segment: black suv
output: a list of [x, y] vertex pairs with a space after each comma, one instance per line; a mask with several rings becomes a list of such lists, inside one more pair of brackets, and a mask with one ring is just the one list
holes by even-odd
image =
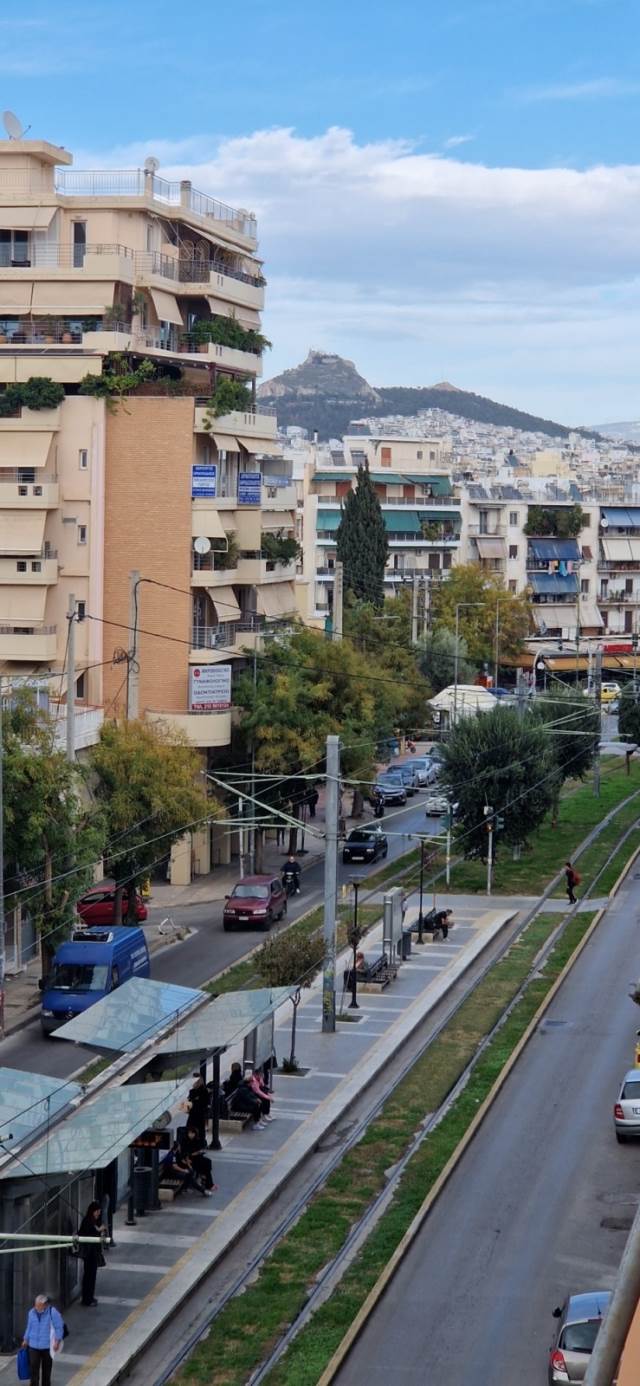
[[386, 858], [388, 853], [388, 839], [382, 832], [374, 829], [357, 828], [352, 830], [343, 846], [343, 863], [376, 861], [379, 857]]

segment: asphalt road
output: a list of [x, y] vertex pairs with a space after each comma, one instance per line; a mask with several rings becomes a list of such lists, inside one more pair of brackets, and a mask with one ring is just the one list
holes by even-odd
[[[152, 978], [182, 985], [199, 986], [265, 939], [264, 932], [249, 930], [225, 933], [222, 926], [222, 903], [217, 903], [172, 910], [172, 916], [177, 923], [186, 923], [193, 932], [184, 942], [172, 945], [152, 957], [151, 970]], [[38, 1020], [0, 1044], [0, 1061], [7, 1066], [59, 1077], [67, 1077], [91, 1059], [90, 1050], [42, 1036]], [[402, 809], [390, 809], [382, 827], [389, 830], [389, 861], [407, 851], [413, 845], [410, 834], [441, 831], [439, 819], [426, 819], [424, 807], [425, 792], [421, 791]], [[290, 922], [323, 900], [323, 860], [316, 859], [313, 864], [303, 868], [301, 895], [289, 901], [287, 921]], [[366, 876], [381, 868], [381, 861], [369, 866], [339, 866], [339, 886], [353, 875]], [[156, 912], [161, 916], [167, 911], [160, 909]]]
[[617, 1146], [612, 1125], [612, 1108], [623, 1073], [633, 1065], [635, 1030], [640, 1024], [640, 1013], [627, 996], [629, 982], [640, 974], [638, 935], [640, 880], [632, 879], [610, 909], [569, 976], [431, 1213], [338, 1377], [339, 1386], [401, 1382], [432, 1386], [543, 1386], [553, 1327], [552, 1310], [568, 1293], [610, 1287], [640, 1192], [640, 1145]]

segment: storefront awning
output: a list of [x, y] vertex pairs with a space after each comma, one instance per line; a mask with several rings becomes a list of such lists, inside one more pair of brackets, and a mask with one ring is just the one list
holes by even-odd
[[207, 588], [208, 594], [214, 605], [219, 621], [224, 622], [239, 620], [241, 616], [241, 610], [234, 592], [233, 587], [229, 585], [212, 588]]
[[43, 547], [46, 511], [37, 511], [20, 513], [16, 511], [0, 511], [0, 555], [39, 555]]
[[56, 206], [7, 207], [3, 206], [0, 213], [0, 219], [3, 229], [18, 230], [48, 229], [57, 209]]
[[621, 562], [637, 562], [640, 558], [640, 537], [636, 538], [620, 536], [608, 537], [601, 536], [602, 553], [606, 561]]
[[60, 1079], [10, 1068], [0, 1067], [0, 1147], [10, 1146], [19, 1142], [43, 1125], [82, 1093], [82, 1086], [72, 1081], [62, 1083]]
[[220, 995], [196, 1015], [182, 1023], [172, 1036], [162, 1041], [157, 1050], [159, 1054], [169, 1055], [185, 1053], [203, 1054], [228, 1047], [241, 1041], [274, 1015], [276, 1010], [294, 994], [296, 987], [272, 987], [233, 992]]
[[174, 294], [152, 287], [149, 291], [159, 320], [184, 327], [183, 317]]
[[178, 1102], [188, 1084], [182, 1081], [129, 1084], [105, 1091], [58, 1125], [36, 1149], [29, 1152], [28, 1167], [14, 1163], [1, 1173], [3, 1178], [32, 1175], [49, 1175], [103, 1169], [118, 1157], [142, 1131], [155, 1123]]
[[46, 466], [53, 437], [52, 431], [40, 431], [16, 430], [3, 431], [0, 435], [0, 468], [10, 467], [14, 468], [40, 468]]
[[293, 583], [289, 582], [267, 584], [257, 588], [256, 595], [257, 608], [260, 613], [268, 617], [278, 617], [295, 613], [296, 609], [296, 602]]
[[506, 548], [505, 541], [499, 537], [477, 536], [476, 541], [479, 556], [483, 559], [487, 559], [502, 558], [506, 557]]
[[535, 595], [568, 596], [578, 591], [577, 578], [576, 574], [544, 573], [533, 572], [528, 574], [528, 582]]
[[198, 1001], [206, 999], [207, 993], [199, 990], [138, 977], [129, 979], [117, 989], [53, 1032], [54, 1037], [101, 1049], [118, 1051], [123, 1053], [135, 1050], [190, 1010]]
[[47, 586], [36, 586], [28, 583], [23, 586], [0, 584], [0, 626], [17, 622], [21, 624], [44, 623], [47, 592]]
[[71, 281], [54, 280], [34, 283], [31, 311], [34, 315], [63, 315], [69, 317], [77, 317], [102, 315], [106, 309], [113, 306], [115, 285], [113, 281], [101, 281], [89, 282], [79, 279]]

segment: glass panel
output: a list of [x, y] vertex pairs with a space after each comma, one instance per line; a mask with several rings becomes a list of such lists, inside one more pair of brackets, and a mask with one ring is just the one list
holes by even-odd
[[601, 1322], [600, 1319], [567, 1325], [562, 1336], [561, 1347], [568, 1351], [578, 1351], [590, 1354], [593, 1350]]
[[42, 1174], [103, 1168], [119, 1155], [145, 1128], [157, 1121], [176, 1101], [185, 1087], [184, 1079], [180, 1086], [173, 1082], [165, 1082], [125, 1085], [104, 1093], [61, 1124], [39, 1148], [29, 1154], [27, 1170], [8, 1167], [5, 1177], [33, 1173]]
[[53, 989], [71, 991], [104, 991], [107, 985], [108, 965], [82, 964], [77, 965], [68, 963], [55, 966], [47, 980], [47, 989]]
[[[22, 1140], [30, 1133], [42, 1125], [81, 1093], [82, 1089], [78, 1084], [58, 1078], [0, 1067], [0, 1141], [4, 1147], [10, 1146]], [[15, 1161], [8, 1168], [8, 1172], [16, 1173]]]
[[157, 1053], [172, 1054], [187, 1052], [202, 1053], [224, 1048], [241, 1040], [264, 1021], [294, 993], [295, 987], [274, 987], [228, 993], [218, 997], [196, 1015], [182, 1023], [174, 1038], [163, 1040], [158, 1046]]
[[139, 1046], [157, 1030], [167, 1025], [173, 1018], [177, 1019], [197, 1001], [207, 997], [206, 992], [142, 978], [131, 978], [116, 991], [92, 1005], [84, 1012], [53, 1032], [54, 1037], [68, 1039], [97, 1048], [127, 1052]]
[[232, 893], [232, 898], [259, 899], [264, 899], [268, 897], [269, 891], [267, 886], [263, 885], [257, 885], [239, 884], [234, 889]]

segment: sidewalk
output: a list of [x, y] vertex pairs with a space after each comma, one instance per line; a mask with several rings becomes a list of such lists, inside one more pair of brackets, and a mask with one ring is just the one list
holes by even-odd
[[[71, 1335], [63, 1357], [56, 1365], [56, 1386], [109, 1386], [146, 1347], [208, 1271], [283, 1188], [330, 1128], [350, 1109], [357, 1094], [372, 1081], [440, 999], [517, 910], [515, 906], [474, 896], [452, 898], [457, 923], [447, 942], [428, 942], [401, 965], [397, 979], [381, 994], [361, 994], [356, 1024], [339, 1024], [335, 1034], [321, 1033], [322, 985], [321, 978], [303, 995], [297, 1022], [297, 1058], [308, 1071], [304, 1076], [275, 1075], [275, 1121], [262, 1131], [250, 1130], [223, 1139], [223, 1150], [213, 1154], [214, 1176], [220, 1187], [209, 1201], [189, 1194], [138, 1221], [136, 1227], [124, 1227], [125, 1209], [118, 1210], [114, 1228], [115, 1247], [107, 1253], [107, 1266], [98, 1273], [98, 1308], [90, 1314], [75, 1302], [65, 1312]], [[291, 1017], [288, 1004], [279, 1013], [275, 1044], [279, 1056], [288, 1051]], [[411, 896], [407, 919], [417, 916], [417, 896]], [[367, 940], [374, 947], [381, 939], [381, 926]], [[237, 1055], [231, 1050], [225, 1056], [223, 1073]], [[347, 960], [346, 953], [338, 962], [339, 979]]]

